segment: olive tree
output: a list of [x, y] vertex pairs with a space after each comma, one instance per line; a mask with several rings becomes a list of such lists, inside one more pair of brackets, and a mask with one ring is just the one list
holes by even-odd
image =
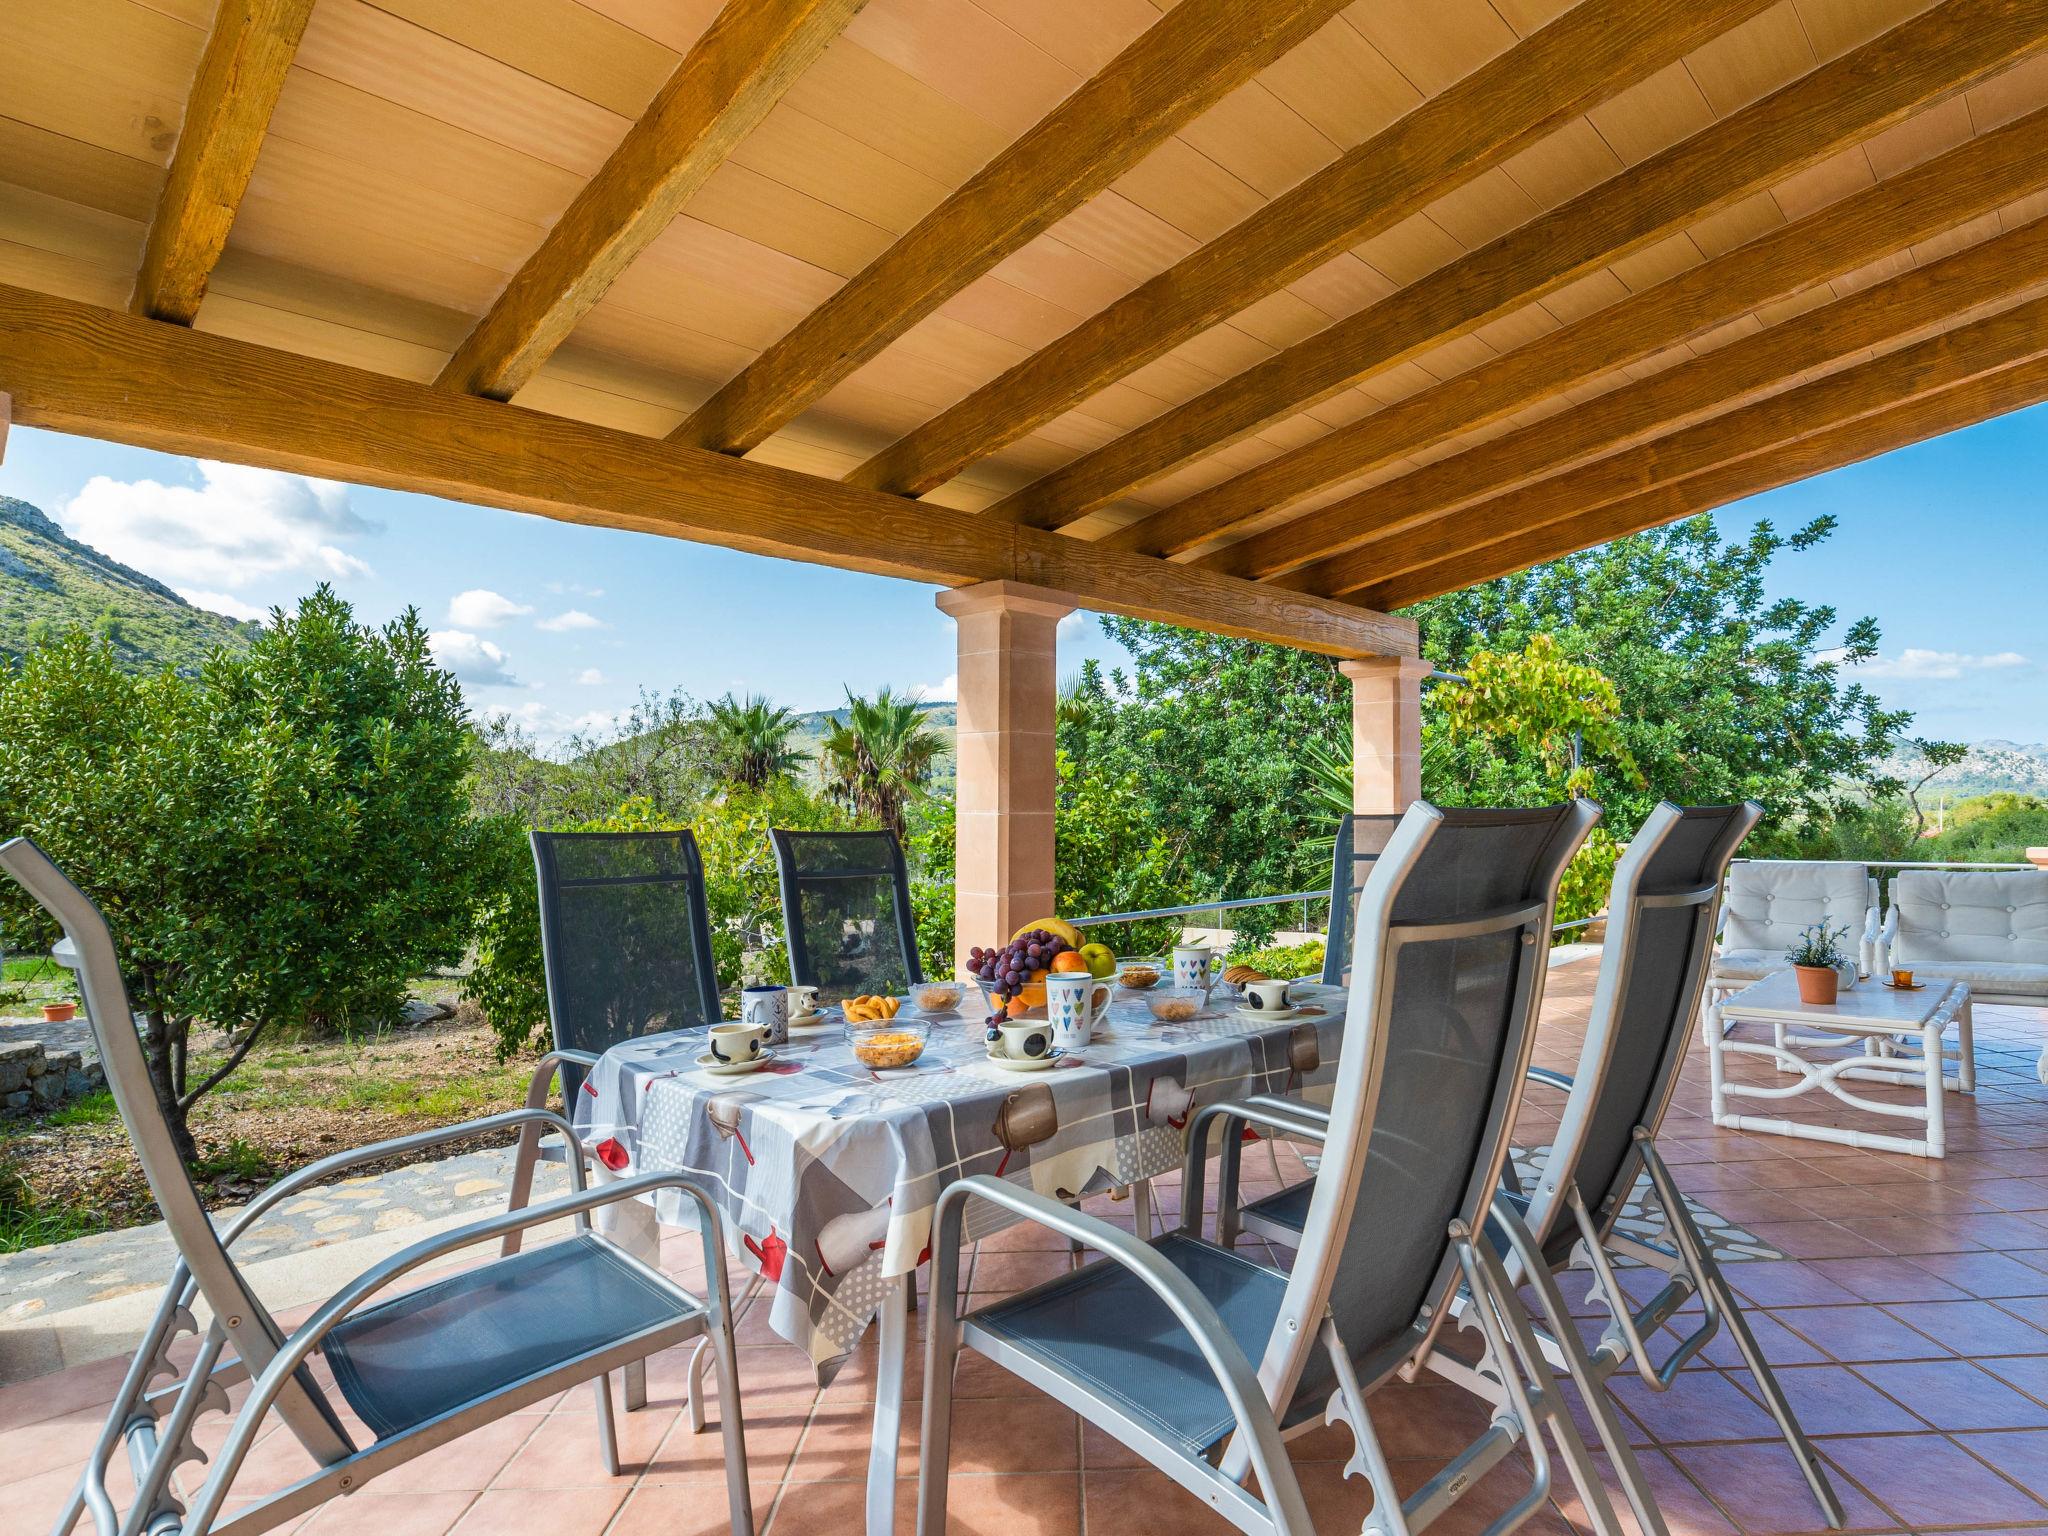
[[[471, 816], [465, 786], [471, 739], [459, 686], [430, 659], [425, 629], [411, 612], [381, 629], [356, 624], [347, 604], [323, 586], [292, 613], [278, 612], [245, 653], [213, 653], [194, 677], [125, 674], [107, 641], [78, 633], [31, 651], [0, 678], [0, 834], [32, 836], [102, 908], [114, 932], [159, 1103], [183, 1156], [197, 1155], [188, 1120], [194, 1105], [233, 1072], [264, 1033], [281, 1025], [341, 1028], [388, 1019], [402, 1002], [408, 977], [460, 959], [470, 931], [486, 825]], [[55, 937], [17, 890], [0, 890], [0, 922], [18, 943]], [[222, 1045], [195, 1053], [194, 1026], [204, 1020], [222, 1032]]]

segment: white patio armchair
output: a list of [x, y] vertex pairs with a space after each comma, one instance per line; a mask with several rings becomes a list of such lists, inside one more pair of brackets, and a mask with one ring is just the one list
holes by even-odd
[[1743, 860], [1729, 867], [1720, 943], [1709, 974], [1707, 997], [1708, 1028], [1721, 1028], [1720, 1003], [1753, 983], [1790, 965], [1786, 953], [1805, 930], [1820, 922], [1833, 929], [1847, 928], [1857, 944], [1859, 972], [1872, 975], [1882, 964], [1880, 949], [1881, 915], [1878, 882], [1864, 863], [1850, 861]]

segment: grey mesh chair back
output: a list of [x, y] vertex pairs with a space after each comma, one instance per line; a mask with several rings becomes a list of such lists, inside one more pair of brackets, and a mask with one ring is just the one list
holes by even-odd
[[1359, 894], [1373, 866], [1402, 820], [1401, 813], [1368, 814], [1358, 813], [1343, 816], [1335, 839], [1325, 961], [1321, 980], [1328, 985], [1340, 985], [1346, 980], [1350, 951], [1350, 938]]
[[[532, 833], [549, 1009], [557, 1049], [601, 1055], [609, 1046], [647, 1034], [711, 1024], [721, 1016], [700, 856], [692, 833], [678, 829], [627, 833]], [[583, 1071], [575, 1061], [564, 1061], [565, 1091], [573, 1094]]]
[[[172, 1241], [197, 1287], [252, 1375], [261, 1372], [279, 1353], [285, 1334], [235, 1266], [206, 1212], [174, 1144], [150, 1078], [111, 933], [94, 903], [28, 839], [15, 839], [0, 845], [0, 866], [60, 923], [77, 954], [77, 981], [109, 1087]], [[302, 1370], [280, 1392], [277, 1409], [309, 1453], [323, 1465], [338, 1461], [353, 1449], [327, 1400]]]
[[1584, 1049], [1545, 1169], [1531, 1194], [1528, 1225], [1539, 1245], [1567, 1251], [1578, 1235], [1562, 1191], [1574, 1183], [1605, 1236], [1643, 1171], [1635, 1128], [1655, 1133], [1671, 1101], [1703, 996], [1719, 919], [1724, 877], [1738, 848], [1763, 813], [1756, 803], [1682, 808], [1664, 801], [1652, 811], [1616, 866], [1610, 897], [1607, 933]]
[[838, 833], [803, 832], [772, 830], [793, 982], [818, 987], [822, 1001], [833, 1002], [851, 996], [900, 994], [922, 980], [904, 856], [896, 836], [885, 830]]
[[1461, 1278], [1448, 1233], [1454, 1221], [1478, 1230], [1494, 1195], [1533, 1038], [1556, 892], [1565, 867], [1599, 817], [1598, 807], [1580, 801], [1533, 810], [1409, 808], [1361, 892], [1353, 943], [1347, 1041], [1330, 1107], [1330, 1132], [1287, 1294], [1259, 1375], [1276, 1405], [1292, 1400], [1327, 1313], [1364, 1390], [1427, 1350]]

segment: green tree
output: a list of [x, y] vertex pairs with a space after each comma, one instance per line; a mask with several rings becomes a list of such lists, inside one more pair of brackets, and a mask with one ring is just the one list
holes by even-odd
[[1926, 835], [1926, 812], [1919, 798], [1920, 792], [1944, 771], [1963, 762], [1969, 756], [1969, 747], [1965, 743], [1911, 737], [1906, 744], [1918, 751], [1924, 770], [1917, 779], [1906, 787], [1906, 797], [1911, 807], [1916, 839]]
[[895, 695], [886, 686], [871, 699], [847, 692], [847, 718], [829, 725], [821, 746], [821, 759], [828, 793], [862, 821], [888, 829], [902, 839], [907, 833], [905, 807], [924, 791], [945, 743], [925, 723], [923, 711], [914, 697]]
[[[431, 661], [425, 629], [411, 612], [379, 630], [356, 625], [346, 604], [323, 586], [292, 614], [278, 613], [245, 654], [214, 653], [196, 678], [122, 675], [111, 645], [77, 636], [40, 648], [0, 677], [0, 824], [34, 837], [107, 912], [140, 1015], [153, 1085], [183, 1156], [196, 1155], [188, 1118], [195, 1103], [226, 1079], [265, 1031], [280, 1024], [343, 1026], [391, 1017], [411, 976], [462, 957], [490, 830], [468, 813], [469, 733], [457, 684]], [[0, 893], [0, 918], [13, 932], [49, 939], [48, 927], [12, 889]], [[210, 1021], [228, 1036], [221, 1056], [191, 1060], [196, 1022]]]
[[789, 778], [807, 756], [791, 746], [790, 738], [798, 723], [788, 709], [773, 705], [766, 696], [754, 693], [738, 699], [730, 693], [710, 704], [706, 730], [713, 761], [721, 775], [730, 782], [758, 792], [773, 780]]

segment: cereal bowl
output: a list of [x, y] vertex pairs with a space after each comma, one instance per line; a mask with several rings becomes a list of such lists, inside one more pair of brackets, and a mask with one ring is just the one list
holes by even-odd
[[926, 982], [911, 988], [911, 1000], [920, 1012], [928, 1015], [947, 1014], [957, 1011], [964, 993], [963, 985], [950, 982]]
[[924, 1051], [930, 1034], [930, 1026], [924, 1022], [899, 1018], [868, 1023], [848, 1024], [846, 1033], [853, 1054], [860, 1063], [872, 1069], [883, 1070], [906, 1067], [916, 1062]]
[[1121, 986], [1133, 990], [1148, 990], [1157, 986], [1164, 977], [1166, 968], [1155, 961], [1127, 960], [1119, 963], [1116, 979]]
[[1155, 1020], [1165, 1024], [1184, 1024], [1200, 1016], [1206, 1001], [1200, 992], [1182, 989], [1173, 989], [1154, 993], [1148, 999], [1148, 1006]]

